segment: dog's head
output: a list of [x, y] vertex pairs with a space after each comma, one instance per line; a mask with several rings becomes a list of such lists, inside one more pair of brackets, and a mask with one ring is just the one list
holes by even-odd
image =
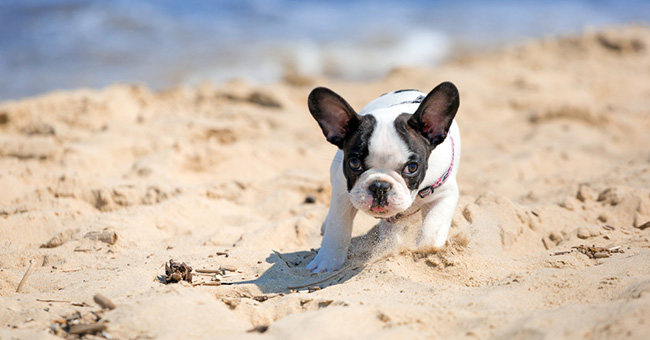
[[343, 98], [329, 89], [321, 87], [315, 89], [309, 94], [308, 104], [311, 113], [318, 123], [328, 141], [343, 150], [344, 156], [342, 169], [347, 181], [347, 187], [352, 204], [358, 209], [376, 217], [383, 218], [390, 217], [407, 209], [413, 203], [419, 187], [426, 175], [429, 155], [433, 149], [445, 139], [459, 106], [459, 95], [455, 85], [445, 81], [432, 90], [422, 101], [413, 113], [401, 112], [394, 108], [377, 108], [363, 115], [358, 115]]

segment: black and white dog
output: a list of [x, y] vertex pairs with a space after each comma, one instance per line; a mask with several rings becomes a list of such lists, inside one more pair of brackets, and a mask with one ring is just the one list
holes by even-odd
[[318, 123], [328, 141], [340, 149], [335, 156], [330, 169], [330, 176], [332, 188], [330, 210], [322, 227], [323, 237], [320, 252], [306, 267], [314, 272], [335, 271], [345, 262], [350, 244], [353, 220], [358, 210], [380, 219], [380, 234], [386, 234], [402, 218], [420, 212], [423, 222], [417, 237], [417, 248], [441, 247], [445, 244], [459, 195], [456, 179], [459, 164], [461, 143], [458, 126], [454, 119], [459, 105], [459, 92], [451, 82], [443, 82], [427, 94], [414, 90], [404, 90], [388, 93], [372, 101], [357, 114], [343, 98], [329, 89], [320, 86], [310, 93], [308, 101], [309, 110]]

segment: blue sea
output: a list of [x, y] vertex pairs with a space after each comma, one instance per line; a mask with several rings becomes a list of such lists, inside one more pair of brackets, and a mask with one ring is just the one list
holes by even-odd
[[395, 67], [436, 65], [458, 52], [486, 49], [538, 37], [576, 33], [585, 29], [633, 22], [650, 23], [650, 1], [568, 0], [527, 1], [504, 0], [486, 1], [470, 0], [448, 1], [439, 0], [367, 1], [344, 0], [322, 1], [296, 0], [187, 0], [183, 1], [161, 0], [0, 0], [0, 100], [30, 96], [54, 90], [83, 87], [100, 88], [115, 82], [140, 83], [158, 90], [178, 85], [195, 85], [204, 81], [221, 82], [236, 77], [259, 83], [278, 81], [290, 69], [306, 75], [321, 75], [356, 80], [380, 77]]

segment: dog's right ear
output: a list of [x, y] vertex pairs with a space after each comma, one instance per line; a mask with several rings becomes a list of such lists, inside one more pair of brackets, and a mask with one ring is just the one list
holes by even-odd
[[328, 88], [322, 87], [318, 87], [311, 92], [308, 98], [308, 106], [311, 113], [321, 128], [323, 133], [328, 141], [333, 144], [342, 149], [344, 140], [350, 133], [358, 128], [360, 121], [360, 117], [343, 98]]

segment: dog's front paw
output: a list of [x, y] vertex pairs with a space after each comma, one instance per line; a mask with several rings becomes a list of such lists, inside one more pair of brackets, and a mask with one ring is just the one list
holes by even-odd
[[306, 268], [314, 273], [327, 272], [335, 271], [341, 268], [346, 259], [346, 255], [336, 254], [326, 254], [321, 250], [317, 255], [306, 267]]
[[418, 251], [428, 252], [437, 250], [445, 246], [446, 242], [446, 238], [437, 238], [429, 236], [419, 235], [416, 240], [416, 246]]

